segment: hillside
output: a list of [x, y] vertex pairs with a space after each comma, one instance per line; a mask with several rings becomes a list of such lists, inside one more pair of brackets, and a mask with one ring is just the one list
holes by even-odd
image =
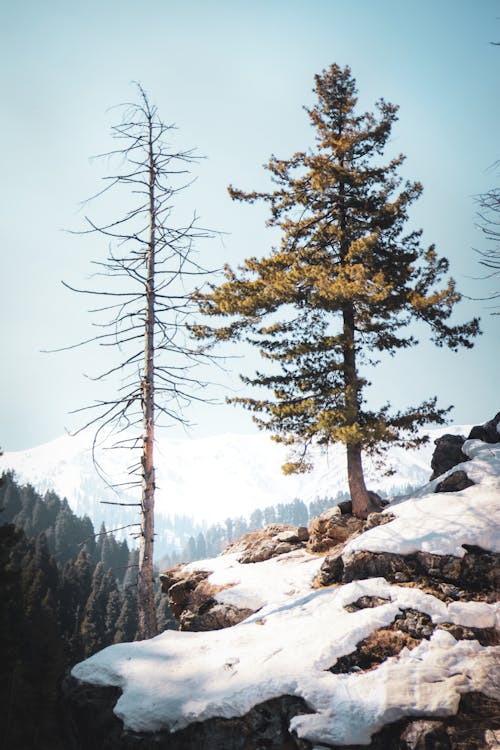
[[[235, 626], [208, 632], [166, 632], [149, 641], [112, 646], [73, 668], [73, 686], [67, 693], [81, 731], [81, 688], [88, 697], [89, 685], [105, 687], [116, 718], [109, 720], [109, 747], [189, 749], [308, 748], [360, 747], [412, 749], [438, 747], [468, 749], [497, 747], [500, 706], [500, 610], [497, 602], [500, 558], [500, 445], [467, 439], [462, 449], [469, 460], [453, 467], [409, 497], [399, 501], [362, 523], [354, 519], [347, 538], [322, 554], [314, 553], [313, 535], [324, 534], [325, 527], [318, 523], [302, 537], [299, 530], [270, 529], [265, 544], [274, 539], [275, 550], [259, 562], [251, 562], [248, 552], [255, 549], [255, 538], [244, 539], [222, 556], [165, 572], [164, 581], [178, 612], [187, 606], [190, 593], [201, 611], [239, 610], [244, 618]], [[331, 526], [346, 530], [348, 520], [336, 510], [327, 517]], [[456, 476], [471, 486], [446, 492]], [[282, 555], [280, 545], [288, 539], [294, 549]], [[88, 725], [89, 748], [96, 739]]]

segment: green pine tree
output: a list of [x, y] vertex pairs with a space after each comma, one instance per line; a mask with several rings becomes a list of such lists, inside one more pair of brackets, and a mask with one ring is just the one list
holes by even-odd
[[421, 231], [404, 233], [409, 207], [423, 191], [420, 183], [403, 182], [397, 174], [404, 157], [400, 155], [384, 164], [381, 158], [396, 119], [397, 107], [380, 99], [376, 113], [357, 114], [357, 90], [350, 69], [334, 65], [315, 77], [317, 104], [307, 111], [316, 131], [316, 146], [312, 151], [295, 153], [289, 160], [272, 157], [267, 166], [276, 188], [273, 192], [245, 192], [230, 187], [232, 199], [251, 202], [262, 200], [270, 206], [269, 225], [281, 229], [281, 245], [264, 258], [249, 257], [237, 271], [225, 266], [226, 281], [197, 296], [201, 309], [206, 315], [231, 318], [226, 325], [196, 326], [196, 336], [213, 340], [244, 340], [258, 347], [263, 357], [274, 365], [270, 370], [242, 379], [248, 384], [270, 390], [273, 397], [231, 399], [254, 412], [257, 425], [272, 432], [275, 440], [296, 447], [295, 458], [283, 467], [286, 472], [308, 471], [307, 449], [312, 442], [324, 446], [342, 442], [346, 447], [349, 485], [354, 513], [363, 518], [375, 508], [367, 491], [362, 468], [362, 451], [379, 454], [390, 445], [413, 447], [423, 442], [416, 428], [429, 423], [442, 424], [448, 410], [437, 407], [435, 398], [394, 414], [387, 405], [377, 411], [367, 408], [365, 393], [368, 382], [362, 369], [375, 364], [378, 352], [393, 354], [418, 343], [408, 325], [418, 320], [429, 325], [432, 339], [438, 346], [470, 347], [479, 327], [476, 319], [462, 325], [450, 325], [449, 318], [460, 297], [451, 278], [439, 286], [448, 269], [447, 259], [438, 257], [434, 247], [421, 248]]
[[105, 646], [106, 638], [105, 613], [106, 609], [106, 601], [103, 596], [105, 573], [103, 565], [100, 561], [95, 568], [92, 580], [92, 588], [85, 607], [84, 617], [80, 631], [85, 655], [87, 657], [101, 649]]
[[137, 611], [137, 598], [134, 586], [128, 586], [124, 589], [122, 604], [118, 618], [116, 622], [114, 638], [114, 643], [129, 642], [135, 640], [137, 633], [138, 626]]

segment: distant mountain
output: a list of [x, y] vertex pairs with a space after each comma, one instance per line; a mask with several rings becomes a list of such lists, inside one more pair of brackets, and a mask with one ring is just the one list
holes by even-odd
[[[185, 516], [193, 519], [197, 527], [238, 516], [247, 517], [253, 510], [299, 498], [307, 503], [319, 497], [335, 497], [339, 492], [347, 490], [347, 482], [344, 449], [337, 445], [327, 453], [313, 452], [315, 467], [310, 474], [284, 476], [280, 468], [286, 459], [287, 449], [271, 441], [268, 435], [223, 434], [205, 438], [172, 439], [160, 437], [157, 442], [157, 489], [156, 512], [159, 549], [182, 544], [183, 539], [176, 539], [172, 523], [175, 516]], [[123, 490], [118, 493], [107, 486], [94, 467], [90, 448], [93, 435], [84, 432], [75, 437], [65, 436], [29, 450], [6, 453], [0, 459], [0, 470], [14, 469], [18, 481], [30, 483], [39, 491], [53, 490], [62, 497], [66, 497], [73, 511], [79, 515], [88, 514], [97, 527], [104, 520], [108, 529], [116, 529], [136, 520], [135, 509], [102, 504], [102, 501], [136, 502], [137, 492]], [[428, 431], [430, 442], [419, 450], [406, 451], [396, 448], [391, 451], [389, 460], [396, 473], [386, 478], [366, 459], [367, 486], [385, 493], [403, 491], [408, 486], [420, 485], [428, 480], [434, 439], [445, 433], [467, 434], [470, 426], [455, 426]], [[131, 453], [125, 450], [101, 450], [98, 457], [108, 476], [116, 483], [127, 480], [126, 470], [131, 461]]]

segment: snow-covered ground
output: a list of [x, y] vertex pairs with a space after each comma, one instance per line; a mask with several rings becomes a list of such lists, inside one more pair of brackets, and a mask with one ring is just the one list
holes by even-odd
[[[322, 497], [332, 497], [347, 489], [345, 451], [342, 446], [335, 446], [326, 454], [314, 453], [314, 470], [308, 474], [284, 476], [280, 466], [286, 461], [287, 448], [272, 441], [267, 434], [248, 435], [226, 434], [206, 438], [178, 440], [159, 436], [156, 447], [157, 477], [156, 509], [159, 524], [164, 517], [175, 514], [191, 516], [201, 523], [223, 521], [226, 517], [247, 516], [255, 509], [299, 498], [306, 502]], [[20, 482], [30, 482], [39, 491], [53, 490], [67, 499], [73, 511], [81, 515], [88, 513], [96, 524], [100, 524], [99, 509], [102, 515], [109, 507], [99, 505], [100, 501], [117, 500], [117, 496], [99, 477], [93, 464], [90, 448], [93, 434], [85, 432], [75, 437], [66, 436], [30, 450], [6, 453], [0, 459], [0, 471], [13, 468]], [[395, 447], [389, 454], [390, 462], [397, 470], [396, 476], [385, 477], [366, 459], [366, 475], [370, 488], [387, 490], [392, 487], [419, 486], [430, 477], [430, 464], [435, 439], [446, 432], [467, 435], [471, 426], [465, 425], [429, 430], [430, 442], [420, 449], [407, 451]], [[129, 450], [108, 451], [98, 451], [98, 457], [112, 482], [124, 481], [126, 468], [131, 461]], [[120, 493], [121, 501], [134, 498]]]
[[[291, 729], [318, 746], [333, 744], [368, 744], [373, 731], [404, 716], [445, 716], [455, 713], [462, 693], [474, 690], [497, 698], [491, 675], [491, 657], [500, 648], [484, 647], [474, 640], [458, 641], [448, 632], [437, 630], [410, 652], [406, 649], [369, 672], [334, 674], [329, 671], [338, 658], [353, 651], [359, 641], [391, 622], [402, 609], [412, 608], [428, 614], [435, 623], [447, 622], [476, 627], [500, 627], [499, 604], [456, 601], [448, 604], [415, 588], [392, 585], [380, 578], [352, 582], [343, 586], [313, 589], [312, 580], [323, 559], [300, 551], [259, 563], [239, 565], [234, 554], [196, 563], [189, 567], [213, 571], [209, 582], [231, 586], [217, 593], [218, 600], [260, 610], [234, 627], [219, 631], [193, 633], [168, 631], [151, 640], [111, 646], [73, 668], [75, 678], [97, 685], [116, 685], [123, 690], [114, 710], [126, 727], [136, 731], [176, 730], [206, 718], [242, 716], [258, 703], [287, 694], [302, 697], [313, 712], [292, 718]], [[416, 550], [462, 555], [464, 543], [475, 544], [500, 552], [500, 446], [468, 441], [463, 449], [473, 459], [464, 466], [476, 485], [458, 493], [433, 494], [434, 481], [413, 496], [390, 507], [397, 519], [365, 533], [350, 543], [350, 549], [371, 549], [405, 553]], [[389, 601], [376, 607], [349, 612], [344, 607], [364, 595], [381, 597]]]

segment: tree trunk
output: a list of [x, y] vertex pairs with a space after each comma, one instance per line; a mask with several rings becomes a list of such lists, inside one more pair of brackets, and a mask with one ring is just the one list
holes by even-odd
[[155, 491], [154, 450], [154, 338], [155, 316], [155, 235], [156, 225], [155, 202], [155, 170], [152, 137], [152, 123], [149, 119], [149, 227], [150, 233], [147, 251], [147, 267], [144, 354], [144, 374], [142, 382], [142, 407], [143, 413], [142, 494], [141, 523], [137, 596], [138, 600], [138, 624], [139, 638], [144, 639], [154, 637], [157, 633], [157, 626], [153, 584], [154, 580], [153, 559], [154, 537], [154, 495]]
[[347, 445], [347, 452], [348, 482], [352, 505], [352, 514], [361, 519], [366, 519], [369, 514], [380, 509], [371, 500], [365, 484], [362, 463], [361, 449], [359, 445]]
[[[346, 302], [343, 309], [343, 325], [344, 341], [343, 350], [346, 418], [348, 425], [357, 425], [359, 418], [359, 391], [355, 353], [355, 333], [354, 312], [352, 303]], [[375, 509], [371, 501], [365, 484], [361, 456], [361, 446], [358, 442], [352, 443], [348, 442], [346, 446], [347, 450], [347, 459], [348, 481], [352, 505], [352, 514], [365, 520], [368, 514]]]

